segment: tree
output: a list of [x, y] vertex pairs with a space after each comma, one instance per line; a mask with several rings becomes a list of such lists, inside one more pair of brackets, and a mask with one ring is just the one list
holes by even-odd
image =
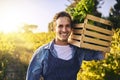
[[53, 21], [49, 23], [48, 26], [48, 30], [49, 32], [54, 31], [54, 22]]
[[24, 26], [22, 28], [24, 32], [34, 32], [35, 28], [36, 30], [38, 26], [37, 25], [29, 24], [24, 24]]
[[103, 3], [101, 4], [99, 4], [101, 0], [94, 0], [94, 5], [95, 3], [92, 13], [95, 17], [96, 16], [101, 17], [102, 14], [96, 10], [99, 8], [101, 8], [101, 7]]
[[68, 0], [70, 3], [69, 7], [67, 4], [67, 8], [73, 8], [82, 0]]
[[120, 0], [116, 0], [117, 2], [116, 6], [115, 4], [113, 9], [112, 7], [111, 10], [109, 20], [111, 20], [113, 22], [114, 28], [115, 29], [120, 28]]

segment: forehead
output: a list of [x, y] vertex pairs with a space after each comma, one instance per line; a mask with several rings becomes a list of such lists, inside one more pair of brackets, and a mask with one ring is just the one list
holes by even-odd
[[56, 24], [70, 24], [71, 21], [70, 20], [68, 17], [60, 17], [56, 20]]

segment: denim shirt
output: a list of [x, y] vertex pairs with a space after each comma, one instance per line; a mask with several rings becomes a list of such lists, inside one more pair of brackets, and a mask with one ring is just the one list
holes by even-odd
[[[57, 54], [54, 48], [54, 40], [49, 43], [43, 46], [38, 48], [33, 55], [33, 56], [28, 67], [26, 78], [26, 80], [40, 80], [40, 76], [44, 76], [47, 70], [48, 62], [47, 64], [48, 60], [48, 56], [50, 52], [54, 57], [58, 57], [55, 55]], [[70, 45], [70, 46], [72, 49], [72, 55], [73, 57], [75, 53], [76, 54], [78, 55], [79, 65], [81, 66], [83, 60], [88, 60], [86, 61], [95, 60], [102, 60], [104, 58], [102, 54], [102, 52], [98, 51], [91, 50], [82, 48], [75, 47], [77, 46]]]

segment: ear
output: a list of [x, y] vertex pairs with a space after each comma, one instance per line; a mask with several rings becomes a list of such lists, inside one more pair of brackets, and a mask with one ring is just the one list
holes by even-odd
[[56, 23], [54, 21], [53, 26], [53, 32], [57, 31], [56, 30]]

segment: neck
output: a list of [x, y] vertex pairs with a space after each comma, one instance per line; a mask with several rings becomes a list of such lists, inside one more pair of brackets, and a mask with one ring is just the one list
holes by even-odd
[[60, 45], [68, 45], [68, 41], [63, 41], [55, 39], [55, 44]]

